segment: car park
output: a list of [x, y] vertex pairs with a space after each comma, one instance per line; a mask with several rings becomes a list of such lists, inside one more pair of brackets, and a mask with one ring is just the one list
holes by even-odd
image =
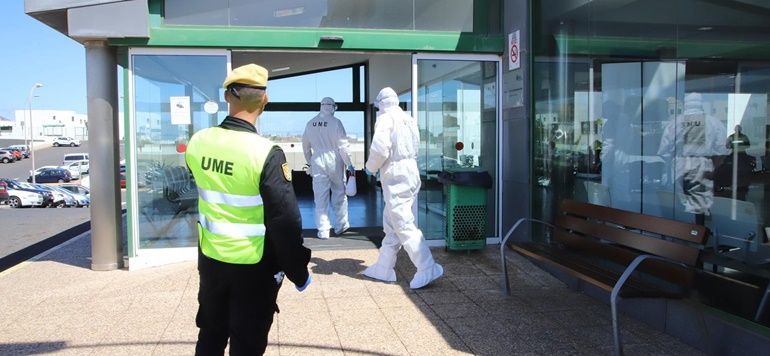
[[4, 150], [0, 150], [0, 162], [5, 163], [11, 163], [16, 161], [16, 157], [15, 156], [12, 152]]
[[3, 204], [7, 202], [10, 196], [8, 192], [7, 185], [5, 182], [0, 182], [0, 204]]
[[[53, 168], [51, 169], [46, 169], [41, 171], [34, 176], [35, 183], [61, 183], [70, 182], [72, 179], [71, 174], [68, 170], [60, 168]], [[27, 182], [33, 182], [32, 176], [27, 178]]]
[[72, 147], [79, 146], [81, 145], [81, 141], [70, 137], [56, 137], [53, 141], [53, 146], [55, 147], [64, 146], [68, 146]]

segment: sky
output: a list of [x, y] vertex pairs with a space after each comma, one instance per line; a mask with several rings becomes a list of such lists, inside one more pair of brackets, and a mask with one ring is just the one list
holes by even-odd
[[[35, 83], [42, 83], [42, 87], [35, 89], [32, 101], [32, 110], [70, 110], [80, 114], [87, 114], [87, 108], [85, 49], [82, 45], [24, 13], [24, 0], [1, 0], [0, 5], [0, 41], [3, 45], [0, 55], [0, 116], [14, 121], [16, 110], [27, 110], [30, 90]], [[319, 101], [323, 96], [342, 97], [352, 96], [350, 87], [343, 90], [341, 83], [348, 83], [349, 79], [341, 81], [337, 70], [327, 75], [322, 74], [299, 80], [284, 80], [283, 86], [276, 81], [270, 98], [276, 101], [289, 101], [293, 99], [304, 101]], [[301, 134], [307, 121], [317, 113], [270, 113], [261, 127], [268, 133], [283, 135], [294, 135]], [[360, 113], [348, 113], [338, 112], [336, 116], [342, 120], [351, 136], [363, 135], [363, 121]], [[304, 88], [301, 92], [307, 93], [308, 97], [290, 98], [298, 93], [297, 88]], [[285, 97], [281, 93], [293, 93]]]
[[0, 4], [0, 42], [3, 46], [0, 50], [0, 116], [13, 120], [15, 115], [15, 110], [27, 110], [30, 90], [35, 83], [42, 83], [43, 87], [35, 89], [32, 105], [32, 110], [71, 110], [81, 114], [86, 114], [87, 105], [85, 59], [85, 48], [80, 44], [24, 13], [24, 0], [3, 0]]

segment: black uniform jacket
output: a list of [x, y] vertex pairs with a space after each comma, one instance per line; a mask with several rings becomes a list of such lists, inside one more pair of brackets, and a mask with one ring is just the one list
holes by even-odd
[[[290, 280], [297, 286], [303, 286], [307, 281], [309, 274], [307, 268], [311, 254], [310, 250], [303, 246], [301, 217], [292, 184], [284, 175], [282, 166], [286, 161], [285, 155], [280, 147], [274, 146], [269, 153], [262, 171], [260, 182], [260, 192], [264, 207], [264, 223], [266, 227], [266, 241], [262, 260], [258, 265], [265, 269], [265, 273], [272, 275], [282, 270]], [[257, 133], [256, 128], [248, 122], [233, 116], [229, 116], [218, 126], [225, 129]]]

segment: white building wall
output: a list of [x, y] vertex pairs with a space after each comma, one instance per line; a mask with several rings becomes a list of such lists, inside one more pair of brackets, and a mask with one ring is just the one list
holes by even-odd
[[30, 123], [30, 111], [26, 110], [15, 110], [15, 123], [12, 132], [13, 137], [27, 138], [31, 135], [36, 139], [44, 139], [48, 137], [68, 136], [83, 140], [86, 140], [88, 136], [87, 121], [87, 115], [68, 110], [32, 110], [31, 126]]
[[[70, 110], [32, 110], [32, 122], [33, 128], [32, 133], [36, 139], [48, 139], [61, 136], [73, 137], [82, 140], [88, 140], [88, 116], [85, 114], [80, 114]], [[10, 138], [27, 139], [31, 136], [29, 131], [30, 123], [29, 110], [16, 110], [14, 118], [12, 122], [13, 127], [10, 133], [2, 133], [3, 137]], [[119, 137], [122, 141], [124, 135], [123, 118], [123, 114], [119, 113]]]

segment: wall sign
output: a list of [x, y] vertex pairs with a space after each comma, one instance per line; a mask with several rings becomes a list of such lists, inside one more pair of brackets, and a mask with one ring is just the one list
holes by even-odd
[[169, 101], [170, 105], [170, 109], [171, 123], [174, 125], [188, 125], [191, 123], [190, 96], [172, 96]]
[[508, 63], [509, 71], [521, 68], [520, 67], [520, 32], [521, 31], [517, 30], [508, 34]]

